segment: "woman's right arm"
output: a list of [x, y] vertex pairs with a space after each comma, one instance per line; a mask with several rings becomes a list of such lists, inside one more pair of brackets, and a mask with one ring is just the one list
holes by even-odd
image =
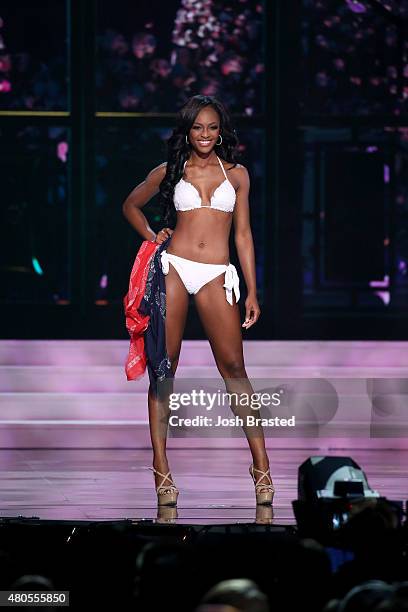
[[156, 235], [149, 225], [147, 220], [141, 209], [147, 202], [159, 192], [159, 186], [165, 175], [166, 171], [166, 161], [152, 170], [144, 181], [138, 184], [130, 193], [127, 197], [122, 206], [123, 214], [132, 226], [142, 237], [145, 240], [155, 241]]

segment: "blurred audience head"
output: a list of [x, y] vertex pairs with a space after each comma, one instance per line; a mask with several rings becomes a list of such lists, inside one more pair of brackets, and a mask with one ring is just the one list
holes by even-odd
[[260, 590], [256, 583], [251, 580], [244, 578], [237, 578], [235, 579], [223, 580], [213, 587], [205, 594], [195, 612], [268, 612], [269, 608], [266, 595]]
[[370, 580], [352, 588], [342, 599], [331, 599], [324, 608], [324, 612], [367, 612], [377, 610], [377, 605], [391, 598], [394, 591], [393, 587], [384, 581], [378, 580]]
[[379, 603], [375, 608], [374, 612], [408, 612], [408, 581], [398, 583], [393, 584], [393, 592], [390, 598], [384, 600]]
[[55, 587], [51, 579], [41, 575], [33, 574], [26, 574], [19, 577], [10, 585], [10, 589], [22, 590], [27, 591], [48, 591], [55, 590]]

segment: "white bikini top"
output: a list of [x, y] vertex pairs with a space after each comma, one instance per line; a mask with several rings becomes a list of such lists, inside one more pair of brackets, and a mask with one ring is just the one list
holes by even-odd
[[[181, 178], [175, 187], [173, 200], [177, 211], [184, 211], [202, 208], [210, 208], [232, 213], [234, 209], [236, 198], [236, 193], [234, 187], [228, 179], [223, 165], [219, 157], [217, 157], [225, 177], [225, 180], [216, 188], [211, 197], [209, 205], [203, 205], [198, 189], [191, 183]], [[183, 165], [183, 173], [187, 161]]]

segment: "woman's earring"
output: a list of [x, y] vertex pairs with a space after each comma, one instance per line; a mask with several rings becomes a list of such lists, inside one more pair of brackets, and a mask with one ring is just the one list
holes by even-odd
[[222, 135], [220, 134], [219, 136], [221, 140], [220, 142], [216, 142], [216, 145], [219, 145], [217, 146], [221, 145], [223, 140], [222, 139]]
[[189, 142], [187, 134], [185, 135], [186, 143], [189, 144]]

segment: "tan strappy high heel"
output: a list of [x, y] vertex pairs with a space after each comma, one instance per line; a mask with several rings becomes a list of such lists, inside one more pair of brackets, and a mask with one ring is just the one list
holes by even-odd
[[[270, 474], [270, 468], [265, 473], [261, 470], [254, 468], [252, 463], [249, 468], [249, 472], [253, 480], [255, 486], [256, 500], [257, 504], [268, 505], [272, 505], [275, 491]], [[265, 477], [269, 479], [270, 483], [259, 483]], [[258, 472], [262, 475], [256, 480], [254, 472]]]
[[[175, 506], [177, 502], [179, 491], [170, 477], [170, 471], [165, 475], [161, 473], [152, 467], [148, 468], [163, 478], [162, 482], [160, 484], [156, 489], [158, 504], [160, 506]], [[167, 479], [170, 483], [170, 485], [164, 485], [164, 483]]]

